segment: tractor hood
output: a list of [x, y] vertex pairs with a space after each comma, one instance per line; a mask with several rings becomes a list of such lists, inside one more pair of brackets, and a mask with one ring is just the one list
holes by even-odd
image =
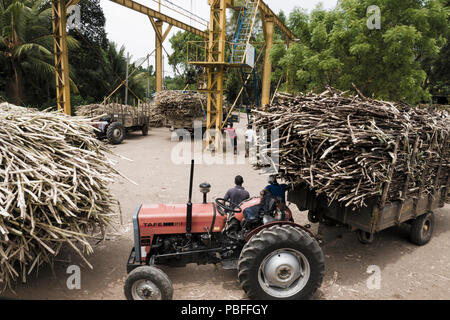
[[[137, 208], [133, 217], [134, 237], [137, 256], [141, 257], [145, 256], [145, 251], [149, 252], [154, 236], [159, 235], [182, 234], [186, 233], [187, 208], [187, 204], [171, 205], [161, 205], [163, 204], [154, 205], [144, 204]], [[220, 215], [217, 211], [212, 203], [206, 204], [193, 204], [192, 211], [192, 234], [213, 232], [212, 233], [220, 232], [224, 229], [226, 222], [226, 217]]]
[[[186, 224], [187, 206], [186, 204], [174, 205], [163, 205], [142, 205], [138, 213], [139, 227], [141, 231], [150, 230], [154, 234], [178, 234], [186, 232]], [[211, 230], [215, 209], [212, 203], [207, 204], [193, 204], [192, 210], [193, 214], [192, 225], [192, 233], [218, 232], [222, 231], [223, 225], [225, 218], [221, 216], [216, 212], [215, 223], [212, 230]]]

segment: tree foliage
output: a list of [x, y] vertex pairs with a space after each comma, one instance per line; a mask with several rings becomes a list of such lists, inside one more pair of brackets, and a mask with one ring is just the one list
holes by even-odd
[[[51, 20], [51, 8], [49, 0], [0, 0], [0, 99], [9, 101], [21, 105], [45, 108], [56, 105], [55, 83], [54, 48]], [[127, 63], [123, 46], [119, 48], [115, 43], [109, 41], [105, 29], [105, 17], [101, 8], [99, 0], [81, 0], [79, 4], [81, 11], [81, 24], [74, 29], [69, 30], [68, 40], [71, 84], [72, 91], [71, 100], [73, 106], [90, 103], [101, 102], [107, 96], [125, 79]], [[142, 100], [148, 95], [148, 85], [154, 88], [154, 78], [152, 70], [146, 70], [140, 67], [129, 80], [129, 87]], [[121, 88], [111, 98], [124, 100], [125, 89]], [[137, 67], [134, 63], [130, 63], [130, 73]], [[137, 100], [130, 92], [130, 102]]]
[[[449, 0], [340, 0], [335, 9], [325, 10], [320, 5], [310, 13], [298, 8], [289, 13], [280, 12], [278, 17], [286, 23], [299, 40], [287, 49], [283, 33], [276, 27], [271, 58], [273, 62], [272, 79], [272, 93], [279, 82], [283, 84], [281, 89], [294, 92], [322, 91], [326, 85], [349, 91], [354, 83], [365, 95], [390, 100], [403, 100], [414, 103], [430, 100], [431, 94], [447, 96], [450, 92]], [[41, 108], [55, 105], [55, 75], [50, 0], [0, 0], [0, 99]], [[74, 105], [103, 101], [125, 78], [127, 62], [125, 48], [110, 41], [105, 30], [105, 18], [99, 0], [80, 0], [81, 24], [77, 29], [70, 30], [68, 38], [72, 100]], [[174, 52], [168, 58], [176, 76], [164, 79], [167, 89], [183, 89], [186, 80], [184, 75], [191, 71], [187, 55], [187, 42], [203, 41], [202, 37], [180, 31], [169, 40]], [[137, 69], [129, 80], [131, 91], [143, 100], [153, 90], [155, 81], [153, 71], [131, 62], [129, 66], [130, 73]], [[228, 71], [225, 86], [226, 95], [230, 103], [234, 101], [243, 85], [244, 74], [238, 68]], [[254, 77], [244, 91], [242, 103], [251, 103], [260, 93], [263, 68], [262, 57], [257, 66]], [[370, 13], [366, 10], [374, 4], [381, 9], [381, 29], [369, 30], [367, 23]], [[252, 41], [256, 48], [256, 57], [264, 48], [264, 38], [262, 34], [262, 23], [258, 17]], [[239, 14], [235, 13], [228, 19], [227, 40], [232, 41]], [[125, 88], [115, 91], [112, 98], [124, 100]], [[130, 92], [130, 103], [135, 100], [134, 95]], [[204, 58], [200, 52], [199, 59]]]
[[[353, 83], [366, 95], [389, 100], [404, 100], [414, 103], [430, 100], [430, 79], [427, 73], [440, 58], [439, 54], [446, 42], [448, 35], [448, 10], [440, 0], [340, 0], [335, 10], [325, 10], [319, 6], [309, 14], [299, 8], [290, 13], [288, 24], [299, 40], [296, 44], [287, 49], [282, 45], [276, 46], [272, 52], [272, 58], [276, 66], [289, 75], [290, 91], [321, 91], [326, 86], [333, 86], [343, 90], [351, 89]], [[370, 5], [377, 5], [381, 10], [381, 29], [370, 30], [367, 25], [368, 16], [367, 9]], [[274, 73], [275, 78], [281, 76]]]
[[[51, 11], [47, 0], [1, 0], [0, 5], [0, 60], [2, 72], [2, 81], [0, 81], [6, 98], [10, 101], [17, 104], [27, 104], [41, 96], [43, 92], [54, 91], [55, 84], [47, 80], [53, 75], [54, 78], [53, 38], [51, 34]], [[77, 46], [77, 42], [69, 36], [67, 40], [69, 48], [73, 49]]]

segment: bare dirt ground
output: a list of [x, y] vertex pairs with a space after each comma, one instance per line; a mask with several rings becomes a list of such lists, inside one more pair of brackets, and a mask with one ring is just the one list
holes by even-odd
[[[62, 253], [56, 262], [53, 270], [49, 267], [41, 268], [37, 277], [31, 277], [27, 284], [17, 284], [15, 293], [7, 292], [2, 296], [19, 299], [61, 299], [68, 300], [91, 299], [124, 299], [123, 286], [126, 276], [125, 266], [133, 244], [131, 219], [136, 206], [142, 203], [187, 203], [189, 176], [189, 165], [176, 165], [171, 160], [171, 152], [178, 143], [170, 141], [170, 132], [166, 129], [153, 129], [147, 138], [134, 133], [122, 145], [113, 148], [116, 153], [132, 160], [120, 160], [117, 166], [120, 171], [139, 185], [133, 184], [120, 177], [111, 189], [122, 205], [123, 223], [107, 241], [95, 246], [95, 253], [87, 258], [95, 269], [89, 270], [77, 255], [68, 249]], [[326, 275], [321, 288], [316, 295], [317, 299], [450, 299], [450, 205], [435, 211], [437, 221], [433, 239], [427, 246], [419, 247], [408, 243], [408, 227], [393, 228], [377, 234], [373, 245], [363, 245], [358, 242], [355, 234], [345, 232], [323, 247], [326, 260]], [[175, 290], [174, 299], [203, 300], [238, 300], [247, 298], [240, 287], [236, 271], [225, 271], [219, 266], [204, 266], [190, 265], [183, 269], [164, 269], [172, 280]], [[196, 168], [194, 184], [194, 201], [200, 202], [202, 197], [197, 187], [201, 183], [207, 181], [212, 185], [212, 192], [208, 195], [210, 199], [224, 195], [227, 189], [233, 185], [234, 178], [238, 173], [244, 177], [246, 189], [254, 196], [266, 185], [266, 178], [262, 176], [248, 164], [232, 165], [213, 165], [199, 164]], [[81, 290], [68, 290], [66, 283], [69, 276], [66, 271], [69, 265], [81, 266]], [[368, 289], [367, 282], [369, 278], [368, 266], [378, 266], [381, 276], [380, 289]], [[305, 213], [301, 213], [292, 205], [297, 223], [307, 223]], [[331, 231], [339, 234], [338, 228]], [[314, 232], [318, 226], [312, 226]]]

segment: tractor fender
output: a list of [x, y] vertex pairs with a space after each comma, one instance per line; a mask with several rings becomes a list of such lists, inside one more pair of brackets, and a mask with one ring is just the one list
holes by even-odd
[[310, 230], [305, 227], [294, 222], [286, 221], [277, 221], [275, 222], [269, 223], [259, 227], [246, 234], [245, 237], [246, 242], [247, 242], [255, 235], [262, 231], [262, 230], [270, 228], [270, 227], [278, 225], [281, 226], [287, 225], [299, 228], [303, 230], [308, 233], [311, 237], [315, 238], [315, 236]]

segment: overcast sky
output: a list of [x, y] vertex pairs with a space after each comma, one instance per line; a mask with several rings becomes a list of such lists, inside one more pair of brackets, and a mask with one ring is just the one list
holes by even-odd
[[[155, 35], [148, 17], [140, 13], [131, 10], [108, 0], [100, 0], [106, 19], [106, 29], [109, 39], [119, 44], [119, 46], [124, 45], [129, 53], [132, 55], [132, 61], [135, 61], [142, 57], [144, 57], [155, 49]], [[205, 20], [209, 20], [209, 11], [208, 0], [167, 0], [169, 1], [162, 0], [162, 3], [179, 11], [182, 11], [169, 3], [171, 3], [193, 13], [197, 16], [192, 20], [188, 17], [185, 11], [185, 15], [179, 14], [168, 8], [163, 6], [161, 12], [181, 21], [203, 30], [207, 26], [200, 24]], [[335, 7], [338, 0], [265, 0], [266, 4], [277, 14], [282, 9], [287, 15], [294, 7], [300, 7], [309, 11], [314, 8], [321, 2], [326, 9]], [[158, 0], [134, 0], [139, 3], [158, 11]], [[168, 66], [166, 56], [164, 52], [165, 66], [165, 75], [173, 75], [172, 68]], [[170, 53], [172, 52], [169, 41], [164, 41], [164, 48]], [[168, 40], [178, 29], [174, 27], [169, 35]], [[149, 64], [154, 64], [154, 57], [152, 57]]]

